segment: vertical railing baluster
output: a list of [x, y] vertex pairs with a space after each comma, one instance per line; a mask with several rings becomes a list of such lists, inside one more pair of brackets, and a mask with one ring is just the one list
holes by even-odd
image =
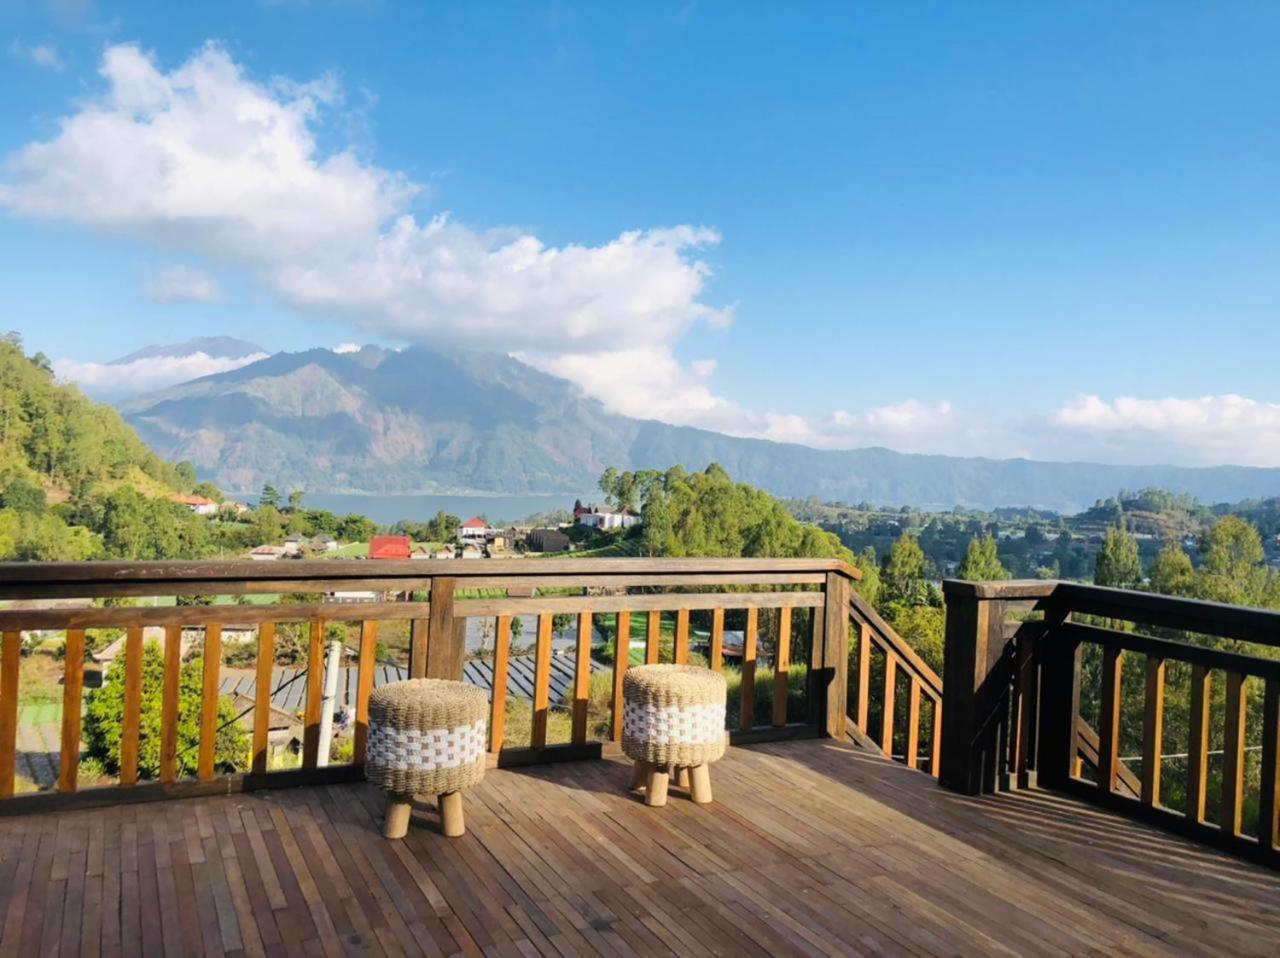
[[713, 612], [710, 648], [710, 668], [714, 671], [719, 672], [723, 671], [723, 641], [725, 610], [717, 607]]
[[269, 764], [269, 727], [274, 656], [275, 622], [264, 622], [259, 627], [256, 665], [254, 720], [252, 748], [252, 771], [258, 775], [267, 772]]
[[940, 697], [933, 700], [930, 748], [930, 773], [935, 779], [939, 777], [939, 761], [940, 757], [943, 701]]
[[1114, 791], [1118, 775], [1119, 763], [1119, 743], [1122, 677], [1124, 655], [1122, 650], [1114, 647], [1105, 647], [1103, 651], [1103, 665], [1101, 695], [1101, 712], [1099, 732], [1098, 788], [1107, 793]]
[[125, 678], [120, 747], [120, 785], [133, 787], [138, 781], [138, 755], [141, 715], [141, 698], [143, 635], [141, 626], [132, 626], [126, 632], [124, 655]]
[[673, 651], [673, 663], [681, 665], [687, 664], [689, 653], [689, 609], [681, 609], [677, 611]]
[[758, 609], [753, 607], [748, 609], [744, 635], [743, 654], [741, 670], [740, 697], [740, 729], [744, 731], [750, 730], [754, 725], [755, 691], [755, 676], [757, 661], [758, 621]]
[[206, 624], [204, 640], [200, 736], [198, 754], [197, 775], [202, 780], [211, 780], [214, 776], [217, 727], [217, 709], [221, 662], [221, 624]]
[[497, 619], [490, 710], [489, 741], [489, 751], [495, 753], [501, 751], [505, 735], [506, 704], [509, 667], [510, 641], [512, 628], [510, 615], [499, 615]]
[[181, 625], [167, 625], [165, 631], [164, 664], [162, 696], [160, 770], [160, 783], [170, 783], [176, 780], [178, 767], [178, 735], [180, 718], [179, 711], [182, 629]]
[[871, 663], [871, 629], [866, 623], [860, 623], [858, 642], [858, 665], [856, 715], [856, 725], [863, 734], [867, 734], [869, 718], [869, 699]]
[[590, 671], [590, 654], [592, 623], [592, 613], [588, 611], [581, 611], [578, 617], [578, 627], [572, 708], [572, 724], [571, 739], [573, 744], [581, 745], [586, 743], [589, 701]]
[[308, 666], [304, 712], [303, 768], [313, 769], [318, 766], [322, 701], [324, 678], [324, 622], [318, 618], [311, 621], [308, 651]]
[[19, 675], [21, 655], [21, 633], [17, 631], [5, 631], [0, 639], [0, 797], [11, 797], [15, 789]]
[[1245, 730], [1247, 700], [1245, 693], [1246, 675], [1227, 671], [1225, 680], [1224, 739], [1224, 756], [1222, 794], [1219, 825], [1224, 832], [1235, 835], [1240, 833], [1242, 820]]
[[774, 681], [772, 699], [772, 723], [774, 727], [784, 727], [787, 723], [789, 692], [791, 629], [792, 610], [790, 607], [783, 607], [778, 610], [778, 629], [775, 646], [774, 667]]
[[546, 747], [548, 722], [550, 665], [553, 617], [549, 612], [539, 615], [535, 659], [534, 692], [531, 737], [531, 746], [537, 748]]
[[378, 625], [377, 620], [363, 620], [361, 627], [355, 708], [355, 726], [353, 748], [353, 764], [364, 764], [367, 756], [368, 724], [368, 711], [369, 701], [374, 685], [375, 672], [377, 667], [376, 653]]
[[661, 612], [657, 610], [651, 610], [648, 615], [645, 655], [645, 664], [653, 664], [659, 661], [661, 629]]
[[65, 635], [64, 686], [60, 747], [60, 770], [57, 786], [58, 792], [71, 793], [77, 791], [80, 740], [85, 636], [83, 629], [68, 629]]
[[1269, 679], [1265, 684], [1262, 723], [1261, 777], [1257, 836], [1263, 849], [1273, 849], [1280, 840], [1280, 751], [1280, 681]]
[[895, 726], [897, 671], [897, 659], [893, 652], [885, 648], [884, 686], [882, 712], [881, 748], [885, 755], [892, 758]]
[[1143, 751], [1140, 800], [1145, 806], [1160, 805], [1161, 768], [1163, 759], [1163, 733], [1165, 682], [1165, 660], [1148, 655], [1146, 663], [1144, 714], [1143, 725]]
[[920, 705], [921, 691], [920, 682], [913, 671], [910, 675], [907, 715], [906, 765], [912, 769], [916, 769], [918, 765], [919, 733], [921, 703]]
[[1192, 669], [1187, 778], [1187, 816], [1192, 822], [1199, 823], [1204, 822], [1206, 805], [1207, 762], [1209, 747], [1209, 706], [1211, 698], [1211, 673], [1205, 666], [1193, 665]]
[[409, 678], [422, 678], [426, 676], [429, 638], [429, 619], [413, 619], [411, 623], [409, 672]]
[[625, 673], [630, 663], [630, 611], [619, 611], [616, 620], [615, 650], [611, 712], [611, 739], [616, 742], [621, 740], [623, 712], [623, 685]]

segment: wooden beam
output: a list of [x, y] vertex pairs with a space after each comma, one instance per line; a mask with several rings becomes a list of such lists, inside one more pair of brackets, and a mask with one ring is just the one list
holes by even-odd
[[204, 641], [200, 732], [197, 775], [201, 780], [207, 781], [213, 779], [215, 771], [217, 720], [221, 663], [221, 624], [211, 623], [206, 626]]
[[689, 608], [682, 608], [677, 610], [673, 652], [673, 660], [675, 664], [683, 665], [688, 663], [689, 649]]
[[1257, 836], [1260, 844], [1264, 849], [1273, 849], [1280, 840], [1280, 682], [1266, 682], [1264, 691], [1260, 795]]
[[616, 742], [621, 741], [623, 713], [623, 685], [626, 671], [630, 663], [630, 611], [617, 612], [616, 626], [611, 725], [611, 739]]
[[1146, 673], [1143, 730], [1143, 754], [1141, 774], [1141, 801], [1147, 805], [1158, 805], [1160, 801], [1161, 768], [1163, 759], [1163, 735], [1165, 672], [1165, 660], [1148, 655], [1146, 662]]
[[710, 667], [713, 671], [721, 672], [723, 668], [723, 642], [725, 611], [724, 607], [717, 607], [713, 612], [710, 648]]
[[896, 707], [897, 661], [893, 652], [886, 650], [885, 656], [882, 717], [880, 744], [885, 755], [892, 758]]
[[757, 661], [758, 623], [758, 609], [748, 608], [744, 635], [744, 642], [740, 686], [740, 731], [748, 731], [754, 727], [755, 689], [755, 676]]
[[869, 702], [871, 654], [872, 639], [870, 626], [865, 623], [859, 623], [857, 693], [855, 724], [862, 733], [866, 734], [869, 720]]
[[1244, 757], [1247, 699], [1245, 687], [1246, 676], [1229, 671], [1226, 675], [1226, 690], [1224, 714], [1224, 750], [1222, 795], [1219, 824], [1223, 831], [1232, 834], [1239, 834], [1241, 830], [1244, 790]]
[[77, 791], [81, 725], [85, 639], [84, 629], [71, 629], [66, 631], [64, 669], [63, 712], [61, 727], [60, 754], [60, 771], [56, 789], [63, 794]]
[[1098, 789], [1109, 793], [1115, 790], [1119, 764], [1119, 744], [1123, 662], [1124, 650], [1113, 648], [1104, 648], [1103, 654], [1099, 740]]
[[1189, 752], [1187, 772], [1187, 816], [1192, 822], [1204, 822], [1206, 805], [1207, 763], [1209, 748], [1209, 709], [1211, 698], [1212, 672], [1202, 665], [1192, 665], [1189, 729]]
[[592, 614], [588, 612], [581, 612], [578, 617], [578, 630], [576, 648], [571, 727], [572, 744], [580, 745], [585, 744], [587, 736], [591, 656]]
[[18, 698], [21, 646], [21, 633], [7, 630], [0, 638], [0, 797], [7, 798], [13, 795], [15, 789], [16, 737], [18, 721]]
[[512, 627], [510, 616], [498, 616], [496, 623], [496, 630], [490, 710], [489, 752], [497, 752], [502, 749], [505, 733], [505, 720], [509, 664], [510, 643]]
[[256, 667], [254, 718], [252, 745], [252, 771], [259, 774], [266, 773], [269, 764], [268, 745], [274, 658], [275, 623], [263, 623], [259, 628]]
[[918, 767], [919, 733], [921, 701], [920, 681], [914, 675], [910, 675], [907, 715], [906, 765], [910, 768], [914, 769]]
[[160, 784], [171, 784], [177, 779], [180, 687], [182, 628], [178, 625], [168, 625], [165, 630], [164, 665], [162, 699], [160, 766]]
[[[455, 608], [456, 579], [447, 575], [431, 579], [431, 599], [426, 660], [426, 677], [461, 681], [465, 660], [465, 619]], [[464, 623], [461, 636], [455, 624], [456, 620]]]
[[120, 749], [120, 785], [128, 787], [138, 784], [138, 755], [141, 715], [143, 634], [140, 626], [127, 629], [124, 652], [125, 684], [124, 689]]
[[368, 716], [370, 696], [374, 687], [374, 679], [377, 666], [376, 655], [378, 624], [377, 620], [366, 620], [362, 623], [360, 641], [355, 710], [355, 726], [353, 748], [353, 763], [364, 764], [366, 760], [369, 720]]
[[429, 633], [429, 620], [424, 618], [416, 618], [411, 621], [409, 678], [426, 678]]
[[648, 614], [645, 654], [645, 664], [654, 664], [659, 661], [661, 629], [661, 612], [657, 610], [651, 610]]
[[538, 630], [535, 654], [535, 668], [532, 724], [531, 735], [531, 747], [536, 749], [545, 747], [547, 743], [549, 700], [549, 687], [553, 616], [547, 612], [538, 618]]
[[315, 769], [318, 765], [321, 714], [324, 679], [324, 623], [318, 620], [311, 623], [308, 650], [308, 659], [304, 713], [303, 764], [305, 769]]
[[786, 726], [790, 690], [789, 683], [791, 658], [790, 654], [792, 613], [790, 607], [784, 607], [778, 610], [778, 628], [775, 647], [774, 680], [772, 699], [772, 723], [774, 727]]

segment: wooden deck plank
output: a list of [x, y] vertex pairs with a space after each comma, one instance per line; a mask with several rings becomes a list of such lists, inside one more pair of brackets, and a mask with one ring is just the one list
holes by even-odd
[[33, 816], [0, 823], [0, 953], [273, 955], [414, 954], [903, 954], [908, 955], [1269, 954], [1280, 933], [1280, 875], [1064, 797], [1032, 789], [975, 800], [941, 790], [930, 776], [868, 752], [822, 739], [733, 748], [715, 768], [716, 803], [697, 807], [677, 788], [665, 809], [650, 809], [624, 787], [629, 770], [620, 759], [490, 771], [465, 797], [468, 832], [456, 841], [439, 836], [433, 806], [419, 802], [407, 840], [389, 843], [379, 836], [381, 795], [366, 785], [339, 785]]

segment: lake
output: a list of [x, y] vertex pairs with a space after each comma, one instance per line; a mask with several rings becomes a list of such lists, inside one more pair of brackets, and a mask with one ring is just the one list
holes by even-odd
[[572, 510], [575, 498], [581, 498], [585, 502], [600, 499], [600, 493], [579, 494], [493, 495], [376, 495], [308, 493], [304, 500], [304, 507], [322, 508], [339, 514], [354, 513], [365, 515], [381, 524], [391, 524], [401, 519], [428, 520], [441, 510], [465, 520], [472, 516], [482, 516], [492, 523], [511, 522], [557, 509]]

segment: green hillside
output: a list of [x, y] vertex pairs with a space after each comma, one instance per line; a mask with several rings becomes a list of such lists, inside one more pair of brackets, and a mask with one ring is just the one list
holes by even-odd
[[[191, 463], [170, 464], [150, 450], [112, 408], [88, 400], [76, 387], [57, 383], [44, 355], [26, 356], [17, 333], [0, 338], [0, 559], [73, 560], [102, 557], [165, 557], [155, 553], [186, 550], [200, 531], [188, 510], [169, 501], [171, 493], [191, 490], [196, 481]], [[141, 538], [165, 535], [180, 540], [169, 550], [140, 546]]]

